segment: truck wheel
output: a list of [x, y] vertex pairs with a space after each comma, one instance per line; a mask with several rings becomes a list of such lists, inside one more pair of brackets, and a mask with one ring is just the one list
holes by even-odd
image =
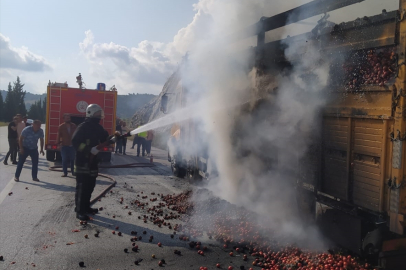
[[177, 177], [182, 178], [184, 178], [186, 176], [187, 170], [184, 168], [180, 167], [179, 169], [178, 167], [178, 173]]
[[184, 178], [186, 174], [186, 172], [187, 172], [185, 168], [180, 167], [176, 164], [172, 164], [171, 166], [173, 174], [175, 174], [173, 175], [180, 178]]
[[193, 170], [188, 170], [187, 175], [189, 179], [189, 180], [194, 181], [198, 181], [202, 180], [202, 176], [199, 173], [198, 169], [191, 169]]
[[56, 151], [55, 154], [56, 158], [55, 156], [55, 161], [60, 162], [62, 162], [61, 152], [60, 151]]
[[46, 157], [47, 161], [49, 161], [54, 162], [55, 160], [55, 151], [47, 150], [46, 151]]

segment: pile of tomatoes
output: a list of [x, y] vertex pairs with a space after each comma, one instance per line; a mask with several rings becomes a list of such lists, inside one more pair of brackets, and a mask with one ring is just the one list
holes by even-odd
[[382, 49], [380, 50], [368, 50], [358, 51], [352, 54], [346, 61], [343, 67], [345, 74], [345, 86], [350, 89], [356, 89], [363, 85], [376, 85], [383, 86], [388, 83], [389, 80], [394, 77], [397, 68], [396, 65], [396, 61], [397, 57], [394, 49]]
[[235, 254], [240, 254], [244, 261], [251, 259], [252, 267], [273, 270], [359, 270], [374, 269], [368, 264], [362, 263], [352, 256], [348, 256], [303, 250], [293, 246], [277, 238], [273, 231], [260, 223], [257, 215], [251, 212], [215, 198], [208, 198], [202, 201], [191, 201], [193, 195], [192, 191], [188, 191], [175, 195], [166, 195], [161, 198], [166, 204], [167, 208], [171, 211], [179, 213], [184, 221], [183, 225], [176, 224], [173, 230], [181, 232], [180, 239], [186, 241], [190, 239], [200, 237], [206, 234], [209, 238], [213, 238], [222, 243], [224, 249], [232, 249], [230, 256], [234, 257]]

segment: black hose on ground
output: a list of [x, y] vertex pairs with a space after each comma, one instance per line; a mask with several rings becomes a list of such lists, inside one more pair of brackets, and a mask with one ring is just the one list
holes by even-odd
[[[98, 201], [101, 197], [102, 197], [112, 188], [117, 184], [116, 180], [112, 177], [108, 175], [99, 173], [98, 176], [103, 177], [110, 180], [112, 183], [99, 194], [89, 202], [91, 205]], [[99, 168], [122, 168], [143, 167], [151, 167], [156, 166], [152, 163], [131, 163], [127, 164], [115, 165], [103, 166], [99, 166]], [[54, 166], [50, 166], [48, 170], [53, 171], [63, 172], [62, 167], [61, 165], [58, 165]]]

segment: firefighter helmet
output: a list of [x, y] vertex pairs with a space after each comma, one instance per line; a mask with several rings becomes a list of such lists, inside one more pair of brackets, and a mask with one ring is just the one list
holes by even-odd
[[96, 118], [103, 119], [104, 117], [104, 112], [102, 108], [99, 105], [95, 104], [91, 104], [87, 107], [86, 112], [86, 117], [89, 118]]

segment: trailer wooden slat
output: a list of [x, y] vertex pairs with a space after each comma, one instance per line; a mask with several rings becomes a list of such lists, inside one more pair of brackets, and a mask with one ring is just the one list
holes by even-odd
[[379, 179], [373, 179], [356, 175], [353, 176], [353, 181], [356, 182], [357, 182], [370, 185], [377, 187], [381, 186], [380, 185]]
[[382, 145], [382, 141], [373, 141], [361, 138], [359, 138], [354, 140], [354, 146], [365, 147], [369, 147], [381, 150]]
[[354, 133], [355, 135], [359, 134], [363, 134], [378, 135], [382, 135], [382, 131], [383, 130], [374, 128], [360, 127], [356, 126], [354, 129]]
[[381, 176], [381, 169], [379, 165], [379, 164], [370, 165], [362, 163], [363, 162], [354, 161], [354, 169], [361, 172], [371, 173], [377, 175]]
[[368, 184], [361, 182], [354, 181], [354, 188], [365, 190], [373, 192], [378, 193], [378, 196], [381, 189], [380, 187]]

